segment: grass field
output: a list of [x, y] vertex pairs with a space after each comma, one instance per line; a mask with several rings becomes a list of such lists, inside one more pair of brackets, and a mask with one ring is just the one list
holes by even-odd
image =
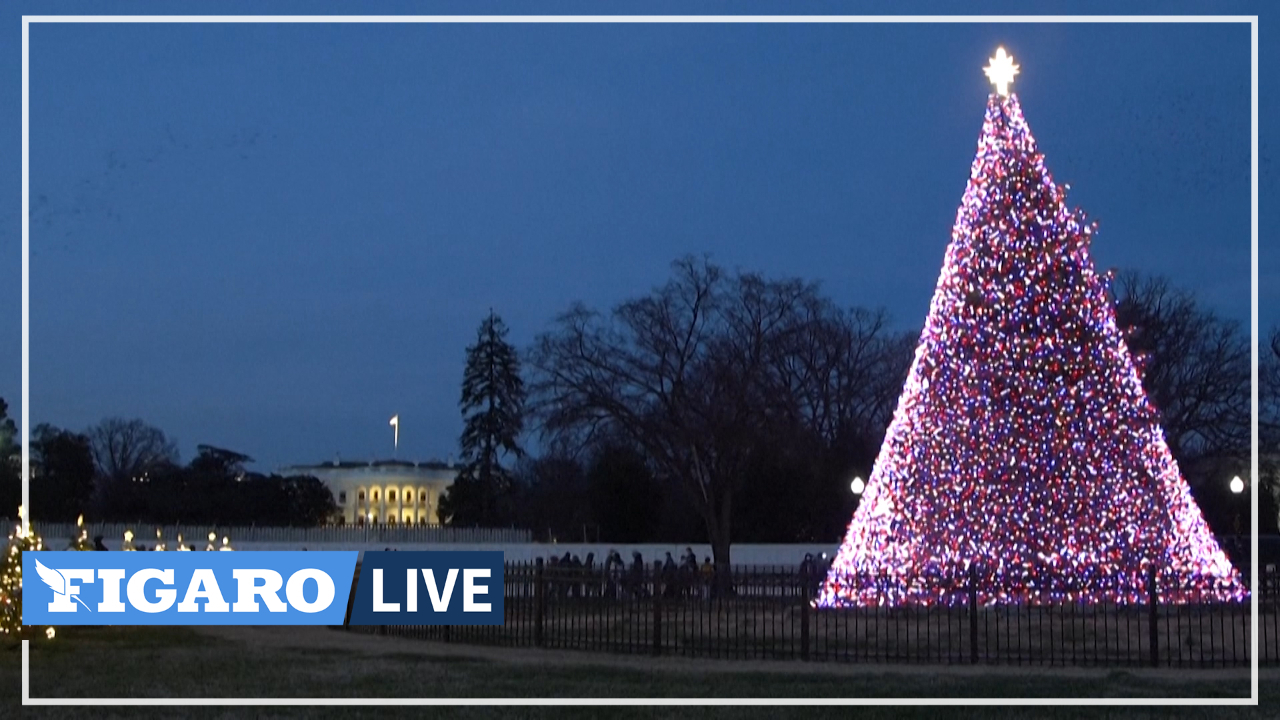
[[[339, 632], [318, 628], [62, 628], [56, 641], [31, 643], [32, 696], [41, 697], [691, 697], [833, 698], [838, 697], [1247, 697], [1248, 677], [1237, 671], [1157, 671], [1021, 670], [1014, 668], [894, 668], [784, 662], [725, 662], [602, 656], [569, 652], [476, 648]], [[860, 717], [1264, 717], [1270, 705], [1280, 705], [1275, 675], [1262, 682], [1264, 708], [971, 708], [949, 712], [931, 708], [867, 708]], [[850, 711], [842, 708], [691, 708], [650, 706], [630, 708], [418, 708], [414, 714], [431, 717], [740, 717], [846, 717]], [[148, 710], [79, 707], [20, 709], [23, 718], [137, 717], [386, 717], [398, 712], [389, 708], [211, 708], [165, 707]], [[0, 647], [0, 716], [20, 702], [20, 650], [12, 643]]]

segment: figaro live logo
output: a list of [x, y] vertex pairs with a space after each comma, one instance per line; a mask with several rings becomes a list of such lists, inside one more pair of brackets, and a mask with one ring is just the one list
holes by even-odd
[[352, 582], [357, 564], [358, 552], [114, 553], [32, 551], [23, 554], [24, 595], [23, 622], [29, 625], [123, 624], [152, 625], [342, 625], [351, 599], [351, 624], [452, 625], [501, 625], [503, 617], [503, 555], [501, 551], [366, 552], [360, 566], [360, 575], [352, 598]]
[[365, 552], [361, 562], [361, 569], [350, 620], [351, 625], [502, 625], [504, 615], [504, 557], [502, 551], [435, 551], [431, 552]]
[[332, 552], [156, 553], [53, 552], [43, 551], [23, 553], [23, 623], [29, 625], [124, 624], [149, 625], [331, 625], [342, 624], [358, 553], [353, 551]]

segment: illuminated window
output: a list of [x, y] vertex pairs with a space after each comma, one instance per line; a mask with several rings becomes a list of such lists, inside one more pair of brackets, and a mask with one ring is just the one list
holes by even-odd
[[387, 519], [387, 524], [392, 525], [396, 524], [396, 516], [394, 515], [389, 515]]
[[378, 501], [378, 491], [374, 490], [371, 497], [374, 502]]
[[388, 501], [393, 502], [396, 500], [396, 491], [391, 489], [388, 493]]
[[362, 490], [358, 492], [358, 501], [362, 503], [365, 499], [365, 492]]
[[345, 504], [347, 500], [347, 495], [345, 491], [339, 493], [338, 500], [339, 504]]
[[427, 502], [427, 492], [423, 490], [420, 494], [420, 502], [425, 503]]

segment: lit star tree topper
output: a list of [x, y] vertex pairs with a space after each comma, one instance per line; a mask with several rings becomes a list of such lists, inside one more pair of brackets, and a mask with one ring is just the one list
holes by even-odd
[[1014, 94], [1005, 94], [1017, 68], [1001, 49], [986, 70], [999, 91], [989, 96], [981, 137], [916, 353], [882, 446], [844, 540], [815, 604], [821, 607], [967, 603], [971, 583], [981, 603], [1144, 602], [1155, 573], [1162, 603], [1242, 599], [1248, 592], [1211, 533], [1169, 449], [1115, 316], [1104, 273], [1096, 272], [1089, 250], [1097, 226], [1066, 206], [1064, 189], [1052, 180]]
[[998, 47], [995, 56], [989, 59], [989, 64], [984, 70], [987, 77], [996, 87], [997, 93], [1002, 97], [1007, 97], [1009, 93], [1009, 86], [1013, 81], [1014, 77], [1019, 73], [1019, 66], [1013, 63], [1012, 56], [1008, 55], [1003, 47]]

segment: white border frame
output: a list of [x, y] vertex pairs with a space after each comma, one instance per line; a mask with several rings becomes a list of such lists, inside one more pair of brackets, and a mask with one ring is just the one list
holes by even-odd
[[[980, 23], [1040, 24], [1059, 23], [1248, 23], [1251, 28], [1251, 417], [1251, 512], [1254, 519], [1251, 546], [1252, 558], [1258, 557], [1258, 518], [1259, 434], [1258, 256], [1259, 230], [1258, 16], [1036, 16], [1032, 15], [954, 16], [649, 16], [637, 15], [549, 16], [545, 15], [415, 16], [274, 16], [158, 15], [150, 16], [22, 16], [22, 24], [22, 384], [22, 503], [29, 508], [29, 445], [30, 441], [29, 340], [29, 28], [31, 23], [262, 23], [363, 24], [386, 23], [561, 24], [816, 24], [824, 23], [951, 24]], [[999, 705], [1089, 705], [1094, 706], [1259, 705], [1258, 565], [1254, 562], [1251, 573], [1251, 694], [1249, 698], [686, 698], [238, 698], [31, 698], [29, 640], [22, 640], [22, 704], [56, 706], [233, 706], [588, 705]], [[29, 518], [23, 518], [23, 529], [29, 526]]]

